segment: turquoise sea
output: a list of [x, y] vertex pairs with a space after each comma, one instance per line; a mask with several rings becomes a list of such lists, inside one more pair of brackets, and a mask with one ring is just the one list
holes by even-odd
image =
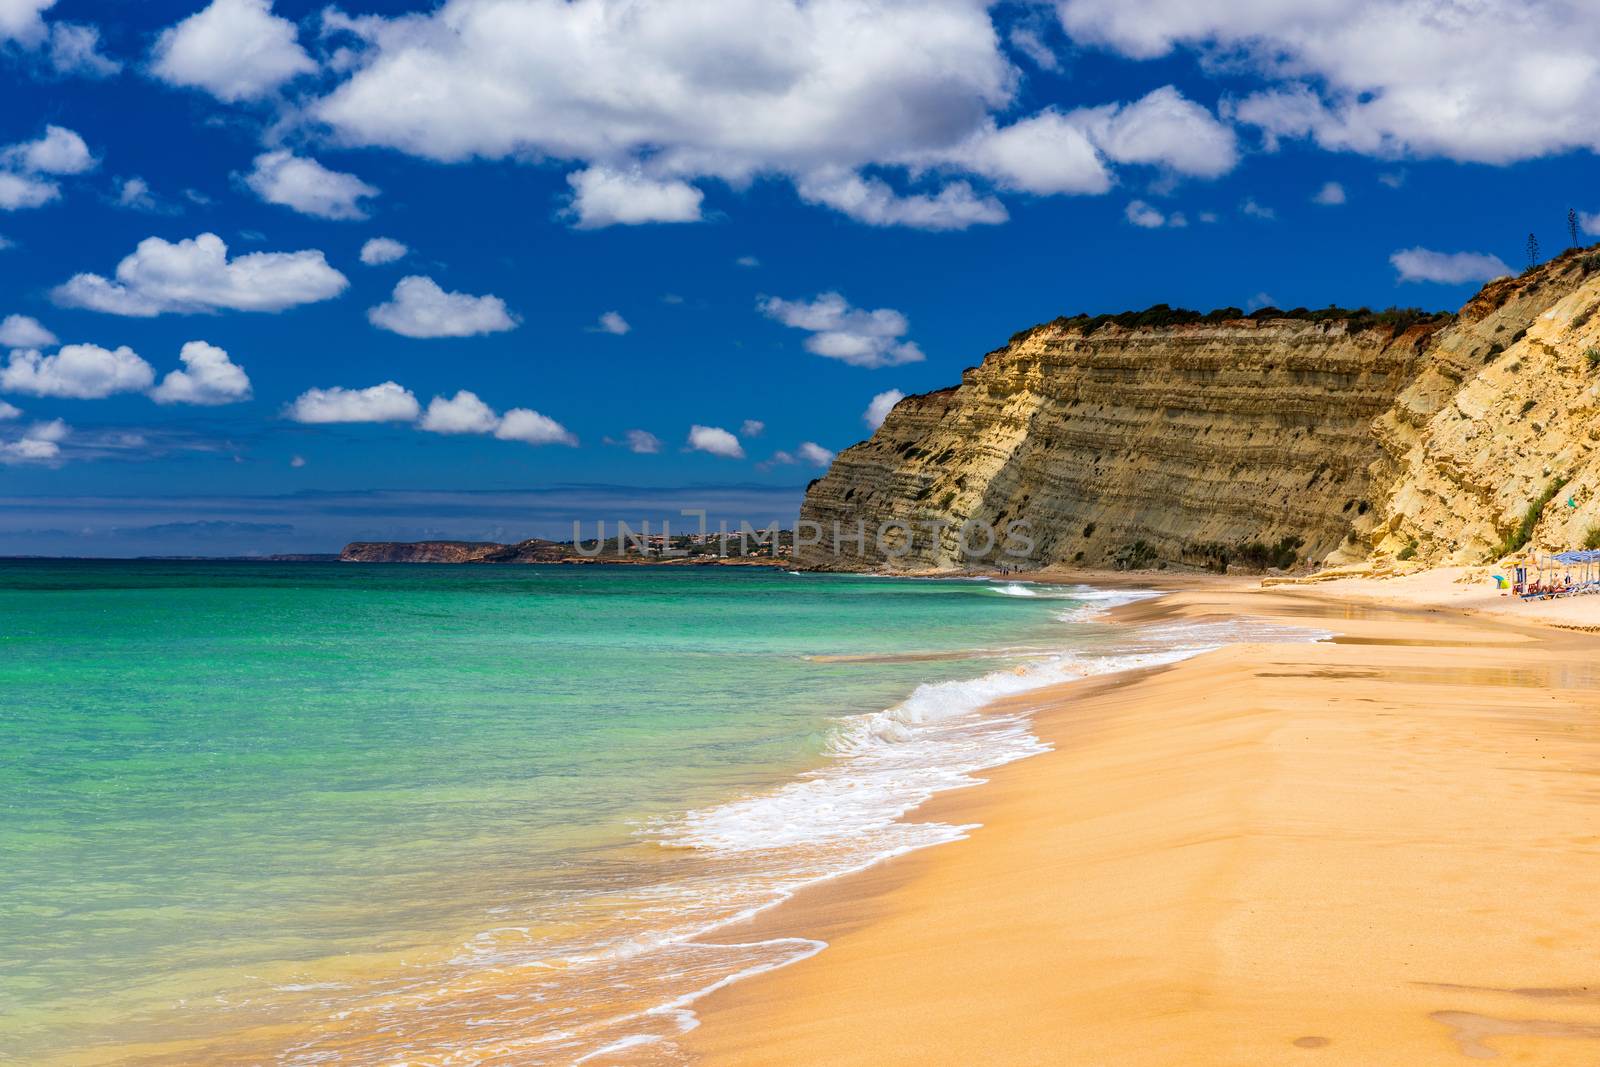
[[11, 561], [0, 566], [0, 1062], [22, 1063], [567, 1063], [609, 1047], [605, 1062], [669, 1056], [698, 990], [820, 950], [814, 941], [717, 944], [715, 928], [806, 883], [965, 832], [899, 818], [932, 792], [973, 783], [975, 771], [1040, 751], [1024, 720], [972, 714], [986, 699], [1095, 671], [1189, 654], [1227, 636], [1189, 631], [1131, 634], [1080, 619], [1106, 595], [1082, 588], [798, 575], [762, 569]]

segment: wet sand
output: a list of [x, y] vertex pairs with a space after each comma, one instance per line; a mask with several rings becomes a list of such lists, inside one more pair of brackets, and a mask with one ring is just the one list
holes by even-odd
[[[992, 771], [988, 785], [939, 797], [920, 813], [928, 818], [983, 825], [965, 841], [910, 855], [811, 890], [728, 936], [804, 935], [830, 942], [817, 957], [719, 990], [695, 1005], [703, 1023], [681, 1043], [696, 1062], [712, 1065], [1056, 1064], [1101, 1065], [1449, 1064], [1489, 1058], [1516, 1064], [1600, 1064], [1600, 638], [1461, 610], [1393, 590], [1366, 596], [1322, 588], [1257, 591], [1249, 582], [1182, 580], [1172, 596], [1119, 610], [1126, 619], [1250, 615], [1336, 630], [1340, 638], [1323, 644], [1235, 646], [1171, 667], [1026, 694], [1051, 753]], [[1600, 623], [1600, 596], [1592, 605], [1566, 624]]]

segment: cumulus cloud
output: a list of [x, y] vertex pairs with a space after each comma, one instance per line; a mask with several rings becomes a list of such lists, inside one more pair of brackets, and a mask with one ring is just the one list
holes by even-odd
[[1397, 271], [1401, 282], [1428, 282], [1444, 284], [1480, 283], [1511, 274], [1510, 268], [1498, 257], [1491, 254], [1470, 252], [1446, 253], [1416, 247], [1398, 251], [1391, 255], [1390, 261]]
[[1343, 205], [1347, 200], [1347, 194], [1342, 184], [1334, 181], [1329, 181], [1322, 186], [1312, 198], [1313, 202], [1320, 205], [1329, 206]]
[[[1114, 180], [1085, 130], [1083, 122], [1050, 109], [1000, 128], [990, 121], [952, 153], [944, 153], [968, 169], [1008, 189], [1038, 194], [1096, 194], [1108, 191]], [[1004, 221], [1004, 209], [997, 204], [991, 210], [995, 217], [976, 218], [972, 221]]]
[[60, 126], [48, 125], [44, 134], [36, 140], [14, 144], [0, 150], [0, 210], [16, 210], [36, 208], [60, 198], [60, 187], [51, 176], [81, 174], [99, 164], [77, 132]]
[[810, 440], [801, 443], [797, 450], [797, 456], [802, 462], [821, 467], [827, 467], [833, 460], [835, 453]]
[[809, 301], [792, 301], [774, 297], [761, 300], [758, 305], [763, 314], [787, 326], [811, 332], [803, 346], [814, 354], [856, 366], [874, 368], [922, 361], [926, 357], [915, 342], [902, 339], [909, 329], [907, 318], [898, 311], [886, 308], [869, 311], [852, 307], [838, 292], [826, 292]]
[[516, 329], [518, 322], [500, 298], [492, 295], [475, 296], [463, 293], [445, 291], [428, 276], [408, 276], [397, 282], [389, 302], [368, 309], [368, 319], [374, 326], [412, 338], [465, 337]]
[[[342, 144], [387, 147], [449, 163], [477, 158], [575, 161], [570, 212], [579, 227], [701, 219], [705, 178], [741, 188], [760, 176], [788, 180], [807, 202], [831, 208], [869, 225], [951, 230], [1005, 221], [1005, 207], [965, 178], [981, 177], [1008, 191], [1054, 194], [1098, 193], [1112, 187], [1106, 161], [1158, 166], [1177, 173], [1213, 177], [1237, 161], [1232, 132], [1213, 115], [1169, 86], [1140, 100], [1066, 114], [1051, 110], [1014, 118], [1021, 81], [985, 4], [972, 0], [923, 4], [788, 0], [732, 0], [716, 5], [638, 4], [625, 0], [454, 0], [429, 14], [352, 17], [331, 9], [323, 21], [330, 35], [351, 37], [349, 76], [305, 109]], [[1010, 45], [1045, 69], [1057, 67], [1035, 21], [1011, 27]], [[412, 91], [420, 77], [431, 87], [424, 97]]]
[[58, 74], [69, 75], [74, 74], [90, 78], [107, 78], [121, 71], [120, 63], [99, 52], [100, 38], [99, 30], [91, 26], [77, 24], [55, 23], [50, 28], [48, 56], [50, 64]]
[[1275, 209], [1262, 205], [1252, 197], [1246, 199], [1241, 203], [1240, 210], [1244, 215], [1266, 221], [1276, 220], [1276, 213]]
[[436, 395], [431, 401], [419, 424], [419, 428], [426, 431], [443, 434], [484, 434], [493, 432], [501, 422], [495, 412], [475, 394], [466, 390], [459, 390], [452, 399]]
[[0, 421], [7, 421], [19, 418], [23, 413], [21, 409], [3, 401], [0, 401]]
[[226, 244], [216, 234], [208, 233], [173, 243], [154, 237], [141, 241], [134, 252], [118, 263], [114, 280], [88, 273], [77, 274], [51, 293], [59, 304], [127, 316], [149, 317], [167, 313], [193, 313], [217, 310], [272, 311], [337, 297], [348, 285], [347, 279], [328, 264], [322, 251], [308, 250], [289, 253], [252, 253], [228, 259]]
[[1025, 56], [1036, 66], [1043, 70], [1051, 72], [1059, 72], [1061, 68], [1060, 60], [1043, 40], [1035, 27], [1020, 25], [1013, 28], [1008, 35], [1008, 41], [1012, 47]]
[[136, 176], [117, 180], [117, 194], [115, 200], [117, 206], [138, 211], [155, 212], [160, 210], [160, 206], [147, 182], [143, 179]]
[[723, 428], [706, 426], [696, 424], [691, 427], [687, 439], [687, 448], [691, 451], [699, 451], [726, 458], [743, 459], [745, 454], [742, 446], [736, 436]]
[[631, 429], [625, 435], [625, 443], [629, 450], [637, 454], [656, 454], [660, 452], [662, 444], [658, 437], [652, 433], [641, 429]]
[[144, 391], [154, 382], [154, 370], [127, 345], [110, 350], [91, 344], [74, 344], [61, 347], [55, 354], [46, 356], [36, 349], [22, 349], [11, 351], [7, 365], [0, 371], [0, 390], [37, 396], [82, 399], [99, 399], [118, 393]]
[[1600, 236], [1600, 212], [1595, 213], [1579, 212], [1580, 227], [1583, 233], [1593, 236]]
[[1071, 117], [1108, 159], [1118, 163], [1154, 166], [1191, 177], [1216, 178], [1233, 170], [1239, 160], [1234, 132], [1205, 108], [1183, 96], [1175, 87], [1169, 85], [1155, 90], [1135, 102], [1080, 110]]
[[273, 14], [271, 0], [214, 0], [210, 5], [161, 33], [153, 52], [152, 74], [172, 85], [205, 90], [227, 103], [261, 98], [297, 75], [313, 72], [318, 68], [298, 43], [295, 24]]
[[232, 362], [225, 350], [203, 341], [192, 341], [183, 345], [180, 354], [183, 369], [172, 371], [149, 394], [158, 404], [183, 404], [209, 406], [223, 405], [250, 399], [252, 392], [251, 384], [244, 370]]
[[409, 247], [398, 241], [384, 236], [365, 241], [360, 251], [359, 258], [364, 265], [373, 266], [395, 262], [409, 253]]
[[0, 0], [0, 42], [13, 41], [26, 46], [36, 46], [46, 39], [48, 31], [41, 14], [54, 4], [56, 0]]
[[797, 185], [798, 194], [807, 202], [828, 206], [857, 221], [874, 226], [901, 226], [930, 230], [963, 230], [975, 224], [999, 224], [1009, 217], [1005, 208], [996, 198], [980, 196], [967, 181], [958, 181], [946, 185], [936, 194], [899, 195], [883, 180], [853, 173], [825, 170], [805, 176]]
[[615, 311], [607, 311], [601, 315], [596, 326], [591, 327], [592, 330], [619, 336], [626, 334], [631, 331], [631, 327], [621, 314]]
[[330, 170], [315, 160], [297, 156], [286, 150], [276, 150], [256, 156], [252, 170], [244, 179], [246, 185], [264, 201], [288, 207], [303, 214], [327, 219], [358, 220], [368, 218], [368, 213], [361, 201], [379, 195], [379, 190], [351, 174]]
[[1181, 212], [1165, 213], [1142, 200], [1133, 200], [1127, 206], [1124, 213], [1127, 221], [1136, 226], [1150, 229], [1166, 227], [1182, 228], [1188, 225], [1186, 216]]
[[37, 140], [12, 145], [0, 151], [0, 164], [13, 171], [39, 174], [74, 175], [92, 170], [98, 163], [81, 136], [72, 130], [57, 125], [47, 125], [45, 134]]
[[285, 410], [285, 417], [297, 422], [310, 424], [367, 423], [410, 421], [418, 418], [420, 407], [413, 393], [391, 380], [362, 390], [340, 387], [309, 389], [296, 398]]
[[578, 438], [558, 422], [536, 411], [525, 408], [514, 408], [498, 416], [491, 407], [471, 391], [459, 390], [452, 399], [435, 395], [417, 425], [420, 430], [442, 434], [459, 434], [492, 435], [498, 439], [522, 442], [533, 445], [558, 444], [577, 446]]
[[592, 229], [622, 224], [698, 222], [701, 218], [702, 191], [682, 180], [650, 178], [638, 167], [620, 170], [599, 165], [569, 174], [567, 180], [573, 191], [569, 207], [578, 229]]
[[1600, 28], [1585, 5], [1570, 3], [1529, 4], [1521, 0], [1425, 3], [1414, 0], [1254, 0], [1247, 4], [1198, 4], [1188, 0], [1062, 0], [1056, 5], [1065, 31], [1081, 44], [1099, 45], [1135, 58], [1157, 58], [1181, 47], [1252, 70], [1274, 84], [1241, 100], [1234, 111], [1241, 121], [1260, 127], [1268, 138], [1309, 137], [1325, 148], [1383, 156], [1440, 156], [1456, 160], [1503, 163], [1574, 149], [1600, 147], [1600, 114], [1584, 103], [1600, 95]]
[[15, 210], [39, 207], [60, 197], [60, 189], [56, 183], [39, 178], [0, 171], [0, 210]]
[[0, 464], [12, 465], [31, 463], [51, 463], [59, 459], [61, 454], [60, 443], [72, 434], [70, 428], [61, 418], [45, 422], [36, 423], [29, 427], [18, 437], [0, 442]]
[[764, 422], [760, 420], [750, 419], [743, 420], [740, 430], [740, 435], [744, 437], [758, 437], [764, 432], [766, 427]]
[[505, 412], [494, 432], [495, 437], [502, 440], [518, 441], [532, 445], [559, 444], [575, 447], [578, 443], [577, 437], [555, 420], [533, 410], [525, 408], [514, 408]]
[[890, 412], [907, 395], [897, 389], [890, 389], [874, 395], [863, 415], [863, 420], [871, 429], [875, 430], [880, 427]]
[[835, 453], [814, 442], [806, 441], [797, 447], [794, 452], [782, 450], [774, 453], [769, 463], [785, 465], [806, 464], [824, 468], [831, 464]]
[[40, 348], [56, 345], [57, 337], [32, 317], [18, 314], [10, 314], [0, 324], [0, 347], [11, 348]]

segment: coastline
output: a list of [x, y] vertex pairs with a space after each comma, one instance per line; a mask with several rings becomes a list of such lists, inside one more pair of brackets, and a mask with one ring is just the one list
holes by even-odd
[[1235, 645], [1176, 664], [1031, 691], [996, 703], [991, 711], [1032, 711], [1034, 730], [1053, 751], [984, 773], [988, 785], [938, 795], [910, 817], [982, 828], [965, 839], [903, 856], [802, 892], [723, 937], [806, 937], [829, 943], [816, 957], [715, 990], [693, 1005], [701, 1025], [678, 1041], [694, 1061], [708, 1064], [891, 1063], [1173, 1063], [1175, 1053], [1193, 1062], [1415, 1064], [1504, 1055], [1515, 1062], [1592, 1063], [1600, 1051], [1600, 993], [1594, 992], [1585, 912], [1600, 884], [1589, 787], [1596, 677], [1594, 639], [1497, 616], [1406, 587], [1256, 589], [1241, 580], [1183, 576], [1110, 583], [1076, 573], [1066, 580], [1166, 588], [1168, 596], [1115, 609], [1111, 617], [1133, 623], [1254, 616], [1339, 632], [1319, 645]]

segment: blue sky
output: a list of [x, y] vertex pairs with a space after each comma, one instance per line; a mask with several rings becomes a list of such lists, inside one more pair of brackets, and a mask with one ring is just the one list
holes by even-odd
[[[1416, 0], [1259, 4], [1247, 24], [1220, 5], [1141, 0], [1017, 4], [740, 0], [721, 5], [605, 0], [458, 0], [448, 5], [0, 0], [0, 239], [0, 300], [1, 400], [0, 553], [213, 553], [334, 550], [349, 538], [558, 534], [570, 518], [629, 517], [706, 500], [721, 514], [791, 509], [831, 452], [865, 437], [874, 396], [944, 387], [1015, 331], [1058, 315], [1148, 306], [1460, 305], [1488, 275], [1522, 266], [1530, 230], [1548, 255], [1566, 247], [1569, 206], [1598, 234], [1600, 34], [1573, 4]], [[361, 250], [376, 237], [406, 246], [398, 260], [367, 265]]]

